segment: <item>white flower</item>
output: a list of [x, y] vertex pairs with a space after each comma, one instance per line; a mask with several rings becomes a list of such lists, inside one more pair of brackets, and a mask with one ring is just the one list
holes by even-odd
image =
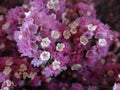
[[7, 87], [2, 88], [4, 89], [0, 89], [3, 90], [11, 90]]
[[120, 79], [120, 74], [118, 74], [118, 78]]
[[70, 31], [72, 34], [76, 34], [77, 33], [77, 29], [73, 28], [71, 28]]
[[70, 30], [65, 30], [63, 33], [64, 40], [65, 39], [69, 39], [71, 35], [72, 34], [68, 31]]
[[58, 4], [55, 4], [53, 8], [53, 9], [57, 11], [61, 9], [60, 8]]
[[20, 67], [19, 71], [21, 71], [22, 72], [27, 70], [27, 66], [25, 64], [21, 64]]
[[43, 51], [40, 56], [40, 59], [44, 61], [51, 59], [50, 58], [50, 52], [44, 51]]
[[57, 4], [59, 3], [59, 0], [51, 0], [52, 3]]
[[51, 34], [52, 38], [57, 39], [60, 37], [60, 33], [59, 32], [54, 30], [54, 31], [51, 32]]
[[52, 13], [51, 16], [54, 20], [55, 19], [57, 18], [56, 14]]
[[23, 77], [24, 81], [28, 76], [28, 73], [27, 72], [23, 72]]
[[85, 36], [81, 36], [80, 39], [80, 43], [84, 45], [85, 45], [89, 42], [87, 38]]
[[98, 41], [98, 45], [102, 46], [106, 46], [107, 42], [105, 39], [99, 39]]
[[46, 38], [42, 39], [41, 45], [44, 49], [44, 47], [48, 47], [49, 46], [51, 42], [47, 36]]
[[47, 4], [47, 8], [49, 9], [53, 9], [54, 8], [54, 4], [50, 1], [48, 1]]
[[79, 64], [74, 64], [71, 68], [71, 70], [77, 70], [82, 66]]
[[74, 29], [80, 24], [78, 22], [74, 21], [73, 23], [69, 24], [69, 27], [73, 29]]
[[31, 13], [31, 11], [27, 12], [25, 12], [25, 16], [28, 17]]
[[12, 70], [10, 67], [5, 67], [4, 71], [2, 72], [6, 75], [9, 75]]
[[6, 83], [9, 88], [12, 84], [13, 86], [13, 82], [12, 81], [8, 79], [7, 81], [6, 79]]
[[89, 24], [88, 26], [87, 24], [88, 30], [93, 31], [95, 31], [97, 28], [97, 26], [92, 24]]
[[8, 22], [6, 23], [3, 25], [2, 24], [2, 29], [5, 30], [9, 28], [10, 24]]
[[56, 60], [52, 63], [52, 67], [54, 71], [55, 70], [60, 69], [60, 62]]
[[18, 39], [21, 40], [22, 40], [23, 36], [20, 34], [19, 36], [18, 34]]
[[0, 20], [1, 22], [4, 18], [3, 15], [0, 15]]
[[21, 73], [15, 72], [14, 75], [16, 78], [20, 78]]
[[6, 64], [7, 66], [11, 66], [13, 63], [13, 61], [8, 59], [7, 61], [6, 59]]
[[91, 12], [89, 11], [87, 11], [87, 15], [90, 16], [91, 14]]
[[35, 72], [30, 72], [29, 77], [29, 79], [30, 77], [32, 81], [37, 73]]
[[0, 49], [1, 49], [5, 48], [5, 44], [3, 43], [0, 44]]
[[65, 47], [64, 43], [57, 43], [56, 50], [61, 52], [61, 50], [62, 52]]

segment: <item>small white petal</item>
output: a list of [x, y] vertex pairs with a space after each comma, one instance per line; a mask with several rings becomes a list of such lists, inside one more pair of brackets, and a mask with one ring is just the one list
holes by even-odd
[[87, 38], [85, 36], [81, 36], [80, 39], [80, 43], [84, 45], [85, 45], [89, 42]]
[[20, 34], [18, 37], [19, 40], [22, 40], [23, 36]]
[[91, 12], [89, 11], [87, 11], [87, 15], [90, 16], [91, 14]]
[[5, 44], [3, 43], [0, 44], [0, 49], [4, 49], [5, 48]]
[[89, 24], [88, 26], [87, 24], [88, 30], [93, 31], [95, 31], [97, 28], [97, 26], [92, 24]]
[[27, 12], [25, 12], [25, 16], [28, 17], [31, 13], [31, 11]]
[[98, 41], [98, 45], [102, 46], [106, 46], [107, 42], [105, 39], [99, 39]]
[[1, 90], [11, 90], [7, 87], [5, 87]]
[[57, 18], [56, 14], [52, 13], [51, 16], [54, 20], [55, 19]]
[[73, 29], [74, 29], [80, 24], [78, 22], [74, 21], [73, 23], [69, 24], [69, 27]]
[[4, 18], [4, 16], [2, 15], [0, 15], [0, 20], [1, 22]]
[[6, 24], [2, 25], [2, 29], [5, 30], [9, 28], [10, 24], [8, 23], [4, 23]]
[[68, 31], [70, 30], [65, 30], [63, 33], [64, 39], [69, 39], [71, 35], [72, 34]]
[[19, 71], [21, 71], [22, 72], [27, 70], [27, 66], [25, 64], [21, 64], [20, 67]]
[[54, 8], [54, 4], [50, 1], [48, 1], [47, 4], [47, 8], [49, 9], [53, 9]]
[[76, 34], [77, 33], [77, 29], [71, 28], [70, 31], [72, 34]]
[[52, 31], [51, 34], [52, 38], [57, 39], [60, 37], [60, 33], [57, 31]]
[[119, 80], [120, 78], [120, 74], [118, 74]]
[[47, 37], [43, 39], [42, 40], [41, 45], [44, 49], [44, 47], [48, 47], [49, 46], [51, 42], [49, 38]]
[[57, 4], [59, 3], [59, 0], [51, 0], [52, 3]]
[[77, 70], [82, 66], [79, 64], [74, 64], [71, 68], [71, 70]]
[[6, 75], [9, 75], [12, 70], [10, 67], [5, 67], [4, 71], [2, 72]]
[[54, 71], [55, 70], [60, 69], [60, 62], [56, 60], [52, 63], [52, 67]]
[[44, 61], [51, 59], [50, 58], [50, 52], [44, 51], [43, 51], [40, 56], [40, 59]]
[[61, 50], [62, 52], [65, 47], [64, 43], [57, 43], [56, 50], [61, 52]]

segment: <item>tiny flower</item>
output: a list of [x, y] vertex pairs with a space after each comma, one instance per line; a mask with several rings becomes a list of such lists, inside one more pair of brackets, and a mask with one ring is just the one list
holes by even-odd
[[9, 40], [12, 40], [12, 36], [10, 35], [9, 34], [6, 38]]
[[8, 66], [10, 66], [14, 63], [10, 60], [6, 60], [6, 65]]
[[87, 15], [90, 16], [91, 14], [91, 12], [89, 11], [87, 11]]
[[46, 82], [50, 83], [49, 82], [53, 79], [51, 78], [46, 78]]
[[119, 80], [120, 78], [120, 74], [118, 74]]
[[29, 79], [30, 77], [32, 81], [37, 73], [35, 72], [30, 72]]
[[13, 83], [11, 80], [6, 80], [6, 83], [9, 88]]
[[52, 31], [51, 33], [51, 37], [55, 39], [58, 39], [60, 37], [60, 33], [57, 31]]
[[15, 78], [19, 78], [18, 79], [20, 78], [20, 74], [22, 73], [15, 72], [14, 74]]
[[29, 8], [27, 4], [23, 4], [22, 7], [27, 8]]
[[62, 52], [65, 47], [64, 43], [57, 43], [56, 50], [61, 52], [61, 50]]
[[54, 20], [55, 19], [57, 18], [56, 14], [52, 13], [51, 16]]
[[5, 30], [9, 28], [10, 24], [8, 22], [6, 23], [3, 25], [2, 24], [2, 29]]
[[40, 56], [40, 59], [44, 61], [51, 59], [50, 58], [50, 52], [44, 51], [43, 51]]
[[53, 9], [54, 5], [51, 1], [48, 1], [47, 6], [48, 9]]
[[86, 45], [89, 41], [88, 40], [85, 36], [81, 36], [80, 38], [80, 42], [82, 45]]
[[68, 31], [70, 30], [65, 30], [63, 33], [64, 40], [65, 39], [69, 39], [71, 35], [72, 34]]
[[25, 12], [26, 17], [28, 17], [31, 13], [31, 11], [27, 12]]
[[74, 29], [80, 24], [78, 22], [74, 21], [73, 23], [69, 24], [69, 27]]
[[19, 71], [23, 71], [22, 72], [26, 70], [27, 70], [27, 66], [25, 64], [21, 64], [20, 67]]
[[102, 46], [106, 46], [107, 42], [105, 39], [99, 39], [98, 41], [98, 45]]
[[27, 72], [23, 72], [23, 77], [24, 81], [28, 76], [28, 73]]
[[5, 48], [5, 44], [3, 43], [0, 44], [0, 49], [4, 49]]
[[59, 3], [59, 0], [51, 0], [52, 3], [57, 4]]
[[77, 33], [77, 29], [73, 28], [71, 28], [70, 31], [72, 34], [76, 34]]
[[77, 70], [82, 66], [79, 64], [74, 64], [71, 68], [71, 70]]
[[88, 26], [87, 24], [88, 30], [93, 31], [95, 31], [97, 28], [97, 26], [92, 24], [89, 24]]
[[1, 90], [9, 90], [9, 88], [7, 87], [5, 87]]
[[18, 34], [18, 39], [21, 40], [22, 40], [23, 36], [20, 34], [19, 36]]
[[62, 24], [63, 22], [66, 26], [69, 22], [69, 19], [65, 18], [63, 18], [62, 20]]
[[54, 71], [55, 70], [60, 69], [60, 62], [56, 60], [52, 63], [52, 67]]
[[3, 15], [0, 15], [0, 20], [1, 22], [4, 18]]
[[111, 70], [110, 70], [106, 73], [110, 76], [111, 76], [115, 73]]
[[53, 8], [53, 9], [57, 11], [61, 9], [60, 8], [59, 5], [55, 4]]
[[6, 75], [9, 75], [12, 70], [10, 67], [5, 67], [4, 71], [2, 72]]
[[48, 47], [49, 46], [51, 42], [47, 36], [46, 38], [42, 39], [41, 45], [44, 49], [44, 47]]

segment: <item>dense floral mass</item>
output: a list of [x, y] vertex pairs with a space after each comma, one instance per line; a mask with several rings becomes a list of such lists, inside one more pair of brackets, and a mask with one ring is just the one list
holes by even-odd
[[[106, 5], [104, 4], [104, 0], [99, 1], [93, 0], [40, 0], [17, 0], [19, 1], [13, 0], [13, 4], [8, 0], [4, 0], [0, 5], [0, 90], [110, 90], [120, 90], [120, 49], [119, 16], [119, 12], [114, 18], [109, 15], [109, 11], [113, 16], [113, 12], [120, 11], [120, 5], [113, 5], [117, 3], [112, 0]], [[102, 5], [108, 8], [108, 14], [102, 12], [107, 9], [104, 9], [100, 10]], [[113, 22], [118, 22], [114, 26]], [[109, 7], [113, 7], [112, 11]], [[108, 16], [102, 17], [107, 14]]]

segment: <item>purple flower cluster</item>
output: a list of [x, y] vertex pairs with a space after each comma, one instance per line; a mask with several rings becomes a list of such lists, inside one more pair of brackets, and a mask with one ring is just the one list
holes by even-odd
[[74, 0], [76, 1], [68, 0], [25, 0], [22, 5], [18, 6], [16, 3], [16, 7], [12, 8], [14, 5], [7, 7], [2, 7], [3, 9], [0, 14], [0, 78], [0, 90], [33, 90], [78, 90], [91, 90], [104, 89], [102, 88], [108, 89], [109, 87], [113, 87], [113, 90], [119, 90], [120, 86], [120, 41], [120, 33], [116, 31], [112, 31], [109, 25], [104, 23], [98, 19], [100, 15], [95, 7], [98, 7], [102, 1], [88, 0], [90, 1], [82, 0]]

